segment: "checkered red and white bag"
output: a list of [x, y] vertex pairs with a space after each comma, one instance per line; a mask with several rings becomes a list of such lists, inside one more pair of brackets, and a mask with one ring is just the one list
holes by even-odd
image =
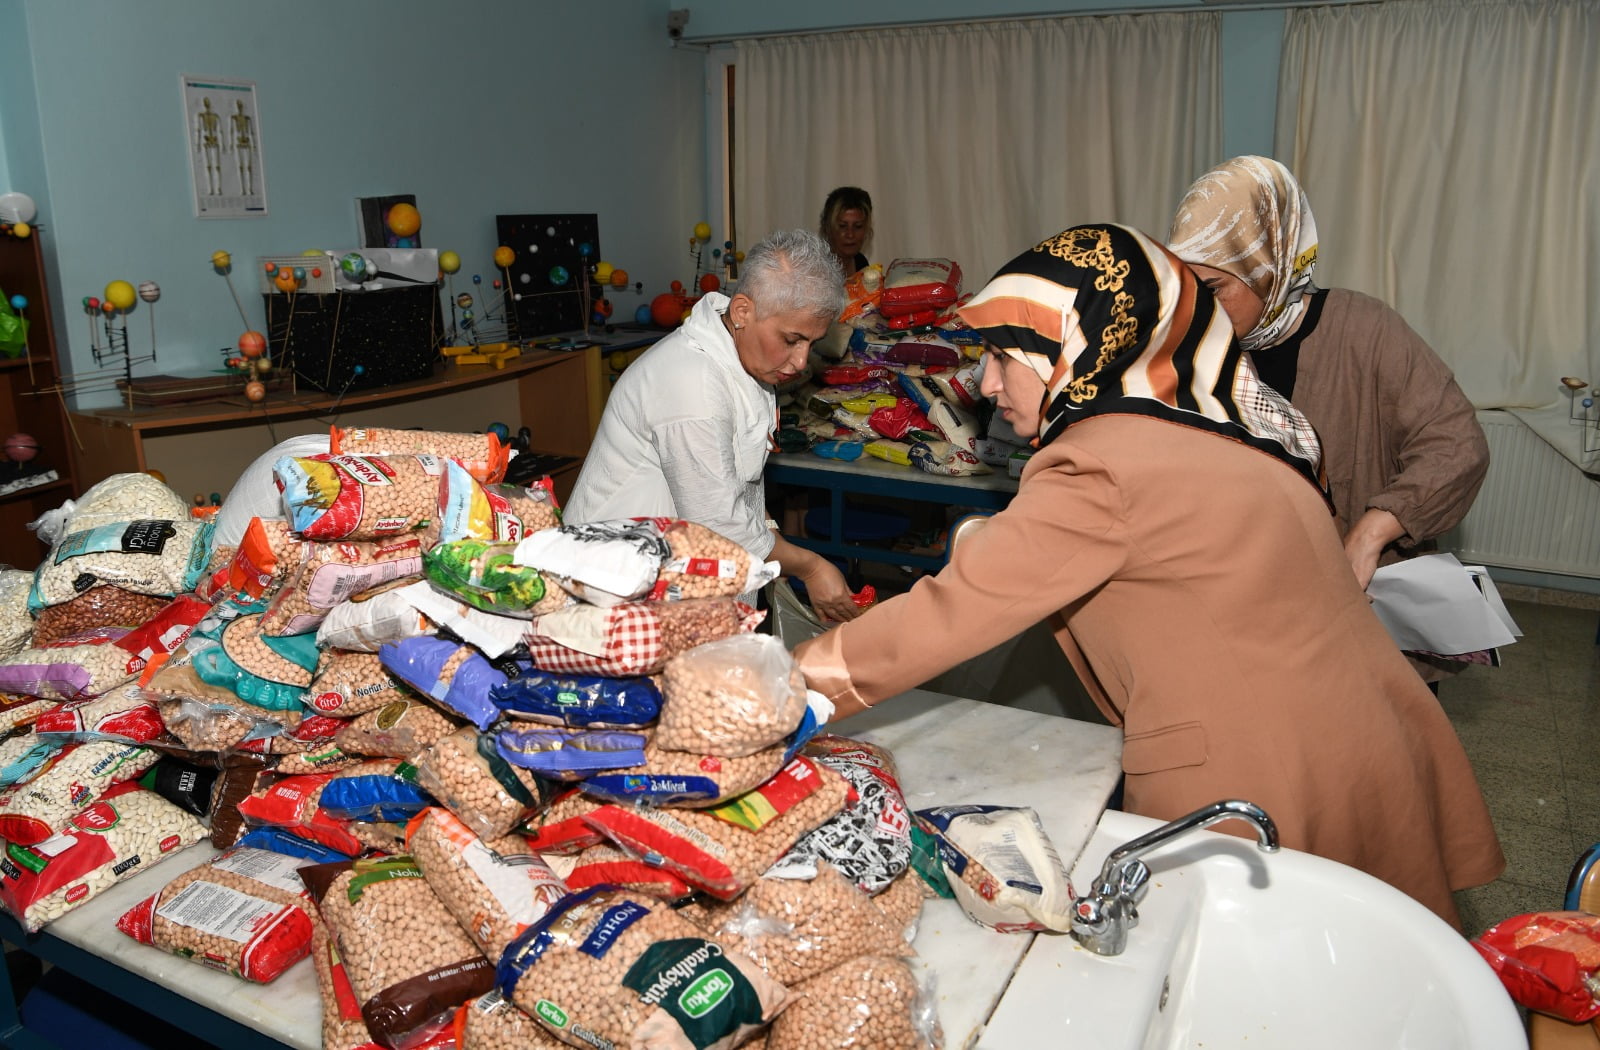
[[558, 673], [624, 677], [657, 674], [669, 659], [683, 651], [706, 642], [755, 630], [766, 614], [733, 599], [704, 599], [673, 602], [631, 602], [608, 607], [578, 605], [537, 617], [531, 621], [526, 641], [533, 664], [543, 670]]

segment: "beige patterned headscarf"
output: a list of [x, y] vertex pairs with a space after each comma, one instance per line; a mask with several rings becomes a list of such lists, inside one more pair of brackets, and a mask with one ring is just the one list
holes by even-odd
[[1252, 351], [1273, 347], [1297, 328], [1305, 307], [1303, 296], [1312, 289], [1312, 274], [1317, 258], [1318, 238], [1307, 196], [1287, 167], [1268, 157], [1241, 155], [1204, 174], [1190, 186], [1177, 209], [1168, 238], [1170, 249], [1185, 262], [1211, 267], [1238, 277], [1264, 302], [1264, 310], [1254, 329], [1240, 340], [1243, 348]]

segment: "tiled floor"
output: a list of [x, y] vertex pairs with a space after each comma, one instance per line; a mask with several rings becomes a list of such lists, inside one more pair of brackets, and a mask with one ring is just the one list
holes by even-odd
[[[1496, 882], [1456, 894], [1469, 937], [1505, 918], [1526, 912], [1559, 908], [1569, 872], [1579, 853], [1600, 839], [1600, 647], [1596, 647], [1596, 610], [1512, 599], [1512, 588], [1502, 588], [1509, 609], [1525, 634], [1518, 643], [1503, 650], [1501, 668], [1472, 668], [1441, 686], [1441, 703], [1453, 722], [1473, 764], [1496, 825], [1509, 866]], [[1541, 598], [1561, 600], [1561, 592], [1541, 592]], [[1593, 606], [1599, 603], [1572, 595], [1572, 600]]]

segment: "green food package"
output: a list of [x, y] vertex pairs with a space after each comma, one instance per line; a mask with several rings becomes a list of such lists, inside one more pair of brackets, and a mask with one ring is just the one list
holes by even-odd
[[538, 569], [513, 564], [512, 556], [517, 544], [513, 542], [496, 542], [467, 538], [439, 544], [423, 553], [424, 575], [434, 585], [476, 608], [497, 614], [528, 616], [546, 596], [546, 585]]

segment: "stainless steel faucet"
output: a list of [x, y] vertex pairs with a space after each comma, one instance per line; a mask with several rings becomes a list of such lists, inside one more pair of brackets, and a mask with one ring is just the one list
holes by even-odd
[[1149, 870], [1140, 857], [1186, 833], [1229, 819], [1243, 819], [1255, 825], [1260, 850], [1273, 853], [1279, 849], [1277, 827], [1268, 814], [1255, 804], [1240, 800], [1223, 800], [1196, 810], [1117, 847], [1107, 856], [1090, 893], [1073, 901], [1072, 935], [1087, 949], [1105, 956], [1119, 955], [1126, 947], [1128, 931], [1138, 923], [1137, 905], [1148, 891]]

